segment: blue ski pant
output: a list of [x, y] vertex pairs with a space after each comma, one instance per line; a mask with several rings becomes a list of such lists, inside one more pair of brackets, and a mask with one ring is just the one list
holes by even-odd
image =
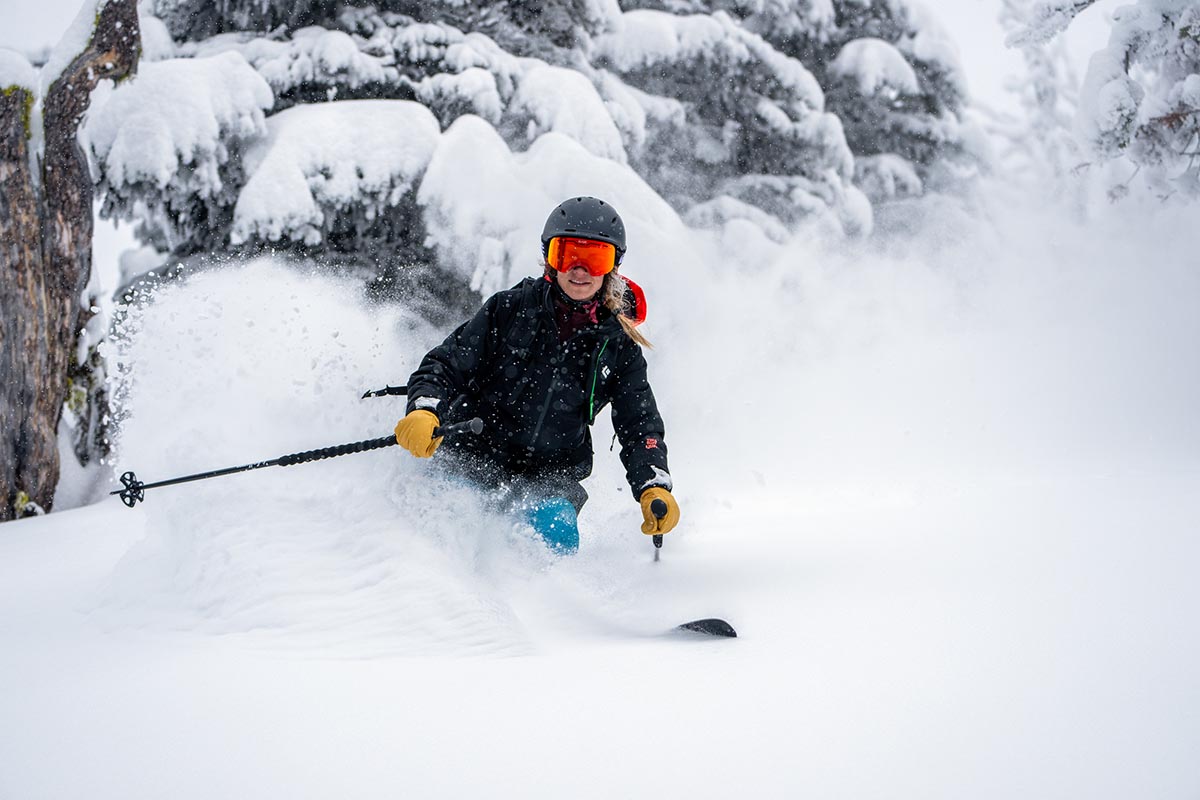
[[578, 515], [589, 496], [579, 481], [563, 469], [524, 473], [514, 473], [504, 470], [489, 459], [472, 454], [449, 452], [438, 454], [440, 465], [448, 474], [484, 489], [499, 510], [516, 516], [530, 525], [551, 549], [561, 554], [575, 554], [579, 545]]

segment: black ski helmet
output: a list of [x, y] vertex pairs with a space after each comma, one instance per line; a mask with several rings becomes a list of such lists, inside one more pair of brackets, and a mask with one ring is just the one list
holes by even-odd
[[614, 245], [616, 249], [616, 264], [620, 265], [626, 249], [625, 227], [621, 218], [612, 206], [594, 197], [582, 196], [569, 199], [559, 204], [550, 214], [546, 221], [541, 237], [543, 256], [547, 256], [551, 239], [560, 236], [568, 236], [606, 242]]

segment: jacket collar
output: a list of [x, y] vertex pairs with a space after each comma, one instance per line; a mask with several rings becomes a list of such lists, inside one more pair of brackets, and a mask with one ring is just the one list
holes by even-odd
[[[554, 313], [554, 293], [562, 291], [552, 281], [544, 278], [527, 278], [528, 284], [527, 289], [537, 301], [537, 305], [552, 321]], [[621, 332], [621, 326], [615, 315], [601, 303], [597, 310], [597, 330], [606, 338]], [[577, 301], [572, 301], [563, 294], [568, 303], [582, 305]]]

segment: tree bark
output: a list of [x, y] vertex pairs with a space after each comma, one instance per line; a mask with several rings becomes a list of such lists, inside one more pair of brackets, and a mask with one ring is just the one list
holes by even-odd
[[50, 511], [60, 471], [56, 431], [68, 393], [68, 375], [73, 365], [78, 337], [90, 314], [82, 296], [91, 272], [92, 214], [92, 184], [86, 158], [75, 137], [90, 100], [90, 93], [101, 79], [121, 79], [134, 73], [141, 46], [135, 0], [108, 0], [100, 9], [90, 42], [49, 88], [43, 101], [44, 151], [42, 155], [40, 187], [32, 178], [29, 156], [28, 93], [19, 89], [0, 95], [0, 259], [0, 364], [5, 378], [0, 383], [0, 520], [13, 519], [35, 508]]

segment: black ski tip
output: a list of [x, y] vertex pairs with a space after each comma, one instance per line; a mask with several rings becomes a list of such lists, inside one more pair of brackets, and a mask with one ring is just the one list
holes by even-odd
[[722, 619], [716, 618], [709, 618], [687, 622], [677, 626], [674, 630], [692, 632], [710, 636], [733, 638], [737, 638], [737, 632], [729, 623]]

